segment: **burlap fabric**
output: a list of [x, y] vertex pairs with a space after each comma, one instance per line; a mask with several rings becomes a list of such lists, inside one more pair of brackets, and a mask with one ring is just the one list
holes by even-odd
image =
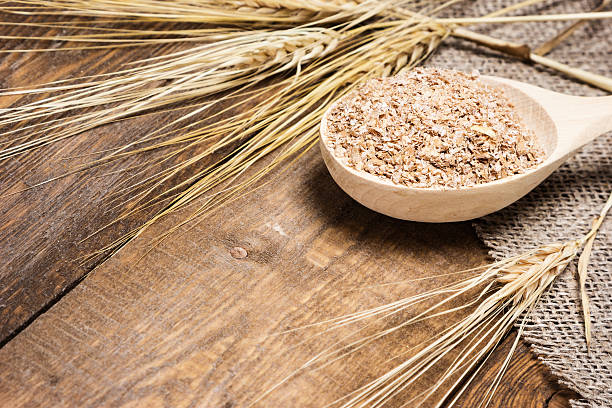
[[[592, 308], [593, 341], [590, 353], [586, 349], [578, 290], [575, 278], [576, 262], [559, 277], [528, 319], [524, 336], [539, 357], [563, 383], [580, 394], [584, 399], [572, 401], [573, 407], [612, 407], [612, 286], [610, 268], [612, 257], [612, 223], [609, 219], [604, 225], [595, 243], [589, 271], [587, 289]], [[594, 217], [600, 210], [612, 189], [612, 132], [599, 138], [584, 149], [530, 194], [508, 208], [474, 222], [478, 234], [490, 249], [493, 257], [499, 259], [522, 252], [538, 245], [577, 238], [587, 232]], [[482, 73], [517, 79], [560, 92], [586, 96], [603, 95], [603, 92], [541, 67], [523, 63], [460, 40], [450, 39], [426, 64], [465, 70], [477, 69]], [[607, 76], [612, 76], [612, 20], [589, 23], [574, 33], [571, 38], [556, 48], [549, 56], [561, 62]], [[522, 42], [534, 47], [552, 37], [570, 24], [565, 22], [486, 26], [476, 29], [497, 38]], [[597, 2], [587, 1], [547, 2], [529, 12], [551, 13], [587, 11], [597, 6]], [[483, 1], [469, 2], [469, 14], [480, 15], [499, 9], [509, 1]]]

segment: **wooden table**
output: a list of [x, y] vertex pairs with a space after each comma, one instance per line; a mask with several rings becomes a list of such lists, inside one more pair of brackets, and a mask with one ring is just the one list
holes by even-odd
[[[84, 239], [125, 212], [125, 207], [110, 207], [106, 196], [120, 185], [126, 173], [113, 172], [143, 159], [139, 156], [19, 192], [90, 158], [65, 159], [116, 146], [158, 127], [169, 119], [165, 113], [112, 124], [0, 163], [0, 405], [7, 407], [94, 406], [243, 407], [309, 358], [322, 345], [335, 339], [333, 334], [318, 342], [297, 346], [306, 334], [266, 335], [388, 302], [440, 284], [442, 280], [350, 291], [358, 287], [449, 272], [485, 263], [490, 260], [469, 223], [431, 225], [400, 221], [374, 213], [354, 202], [333, 183], [317, 151], [310, 151], [286, 172], [273, 175], [274, 183], [173, 234], [160, 245], [152, 248], [152, 241], [186, 215], [180, 213], [164, 219], [110, 258], [83, 265], [79, 258], [102, 247], [147, 218], [158, 207], [131, 217], [88, 239]], [[402, 351], [406, 344], [429, 337], [445, 323], [436, 320], [413, 328], [343, 362], [299, 376], [258, 405], [263, 406], [322, 406], [383, 373], [388, 357]], [[67, 77], [112, 71], [126, 61], [151, 54], [151, 48], [133, 50], [48, 53], [3, 54], [0, 61], [0, 87], [8, 88]], [[559, 386], [521, 341], [491, 407], [566, 407], [573, 394]], [[511, 334], [484, 367], [458, 405], [473, 407], [496, 374], [514, 339]], [[36, 35], [32, 28], [3, 28], [6, 35]], [[232, 256], [233, 247], [245, 248], [249, 256], [240, 260]], [[3, 46], [25, 48], [37, 43], [16, 41]], [[17, 97], [0, 98], [2, 108], [18, 101]], [[418, 392], [418, 386], [406, 391], [404, 401]]]

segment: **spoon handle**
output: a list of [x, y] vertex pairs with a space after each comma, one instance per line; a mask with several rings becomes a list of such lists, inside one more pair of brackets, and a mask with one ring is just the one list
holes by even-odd
[[612, 131], [612, 96], [607, 96], [603, 97], [571, 97], [571, 100], [564, 101], [563, 99], [559, 100], [559, 105], [567, 101], [567, 105], [561, 107], [556, 111], [560, 135], [570, 138], [568, 146], [572, 151], [577, 150], [597, 137], [609, 131]]
[[602, 134], [612, 130], [612, 96], [596, 97], [583, 97], [564, 94], [545, 89], [529, 84], [503, 78], [489, 77], [496, 82], [505, 83], [523, 92], [545, 109], [557, 128], [557, 146], [555, 150], [559, 160], [564, 160], [569, 155]]

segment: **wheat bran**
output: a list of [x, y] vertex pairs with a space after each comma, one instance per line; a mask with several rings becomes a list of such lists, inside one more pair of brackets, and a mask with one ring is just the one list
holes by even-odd
[[340, 100], [327, 116], [328, 129], [327, 142], [336, 156], [349, 166], [411, 187], [456, 188], [484, 183], [521, 173], [543, 161], [544, 153], [537, 144], [533, 131], [527, 129], [502, 91], [480, 81], [477, 71], [471, 74], [450, 70], [431, 68], [417, 68], [404, 75], [370, 80]]

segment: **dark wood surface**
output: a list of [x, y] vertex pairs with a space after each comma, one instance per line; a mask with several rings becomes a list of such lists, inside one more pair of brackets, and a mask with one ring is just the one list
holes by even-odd
[[[367, 210], [350, 199], [332, 182], [317, 151], [312, 151], [265, 188], [230, 205], [199, 223], [186, 226], [146, 254], [153, 239], [177, 223], [183, 213], [163, 220], [111, 258], [98, 264], [80, 265], [78, 258], [108, 243], [147, 216], [144, 212], [82, 243], [82, 239], [118, 217], [124, 208], [109, 209], [105, 196], [123, 181], [124, 173], [109, 174], [111, 170], [129, 166], [135, 158], [86, 173], [75, 175], [18, 194], [6, 195], [67, 171], [75, 162], [65, 158], [107, 148], [140, 136], [168, 118], [161, 114], [110, 125], [0, 164], [0, 260], [0, 341], [0, 406], [164, 406], [243, 407], [341, 334], [330, 334], [321, 340], [297, 345], [309, 332], [269, 337], [272, 333], [388, 302], [443, 283], [445, 279], [354, 291], [356, 287], [450, 272], [488, 262], [486, 251], [468, 223], [432, 225], [398, 221]], [[265, 406], [319, 406], [328, 403], [381, 374], [390, 366], [387, 359], [443, 327], [445, 321], [434, 321], [411, 328], [342, 363], [299, 375], [258, 405]], [[79, 74], [108, 71], [136, 56], [152, 52], [148, 49], [109, 52], [7, 55], [0, 62], [2, 87], [12, 87]], [[565, 407], [571, 394], [561, 388], [521, 342], [490, 407]], [[497, 373], [511, 345], [512, 335], [486, 364], [459, 404], [464, 407], [473, 407]], [[232, 247], [245, 248], [248, 257], [239, 260], [232, 256]], [[395, 402], [407, 401], [420, 390], [415, 386]], [[4, 98], [2, 107], [16, 101]]]
[[[71, 287], [100, 261], [83, 262], [83, 257], [104, 247], [141, 223], [162, 206], [163, 202], [102, 230], [100, 229], [116, 220], [130, 209], [112, 200], [112, 193], [126, 186], [126, 174], [118, 171], [162, 156], [164, 151], [153, 151], [139, 157], [131, 157], [83, 172], [68, 176], [35, 188], [31, 187], [50, 179], [67, 173], [104, 155], [103, 151], [115, 148], [157, 129], [179, 115], [180, 111], [134, 118], [129, 121], [110, 124], [55, 144], [0, 162], [0, 257], [2, 264], [0, 275], [0, 344], [17, 332]], [[24, 86], [77, 76], [113, 71], [122, 67], [125, 62], [150, 56], [156, 48], [143, 48], [112, 51], [72, 51], [49, 53], [0, 54], [0, 85], [4, 88]], [[6, 107], [33, 97], [0, 96], [0, 107]], [[45, 46], [31, 41], [12, 41], [4, 44], [6, 48], [26, 48], [34, 45]], [[29, 30], [1, 28], [7, 30], [7, 35], [27, 35]], [[184, 159], [193, 152], [188, 151], [165, 163], [169, 166]], [[153, 168], [142, 175], [141, 180], [159, 169]], [[121, 199], [127, 202], [136, 193], [131, 193]], [[20, 124], [2, 129], [7, 131], [19, 128]], [[161, 46], [162, 50], [171, 51], [171, 46]]]

